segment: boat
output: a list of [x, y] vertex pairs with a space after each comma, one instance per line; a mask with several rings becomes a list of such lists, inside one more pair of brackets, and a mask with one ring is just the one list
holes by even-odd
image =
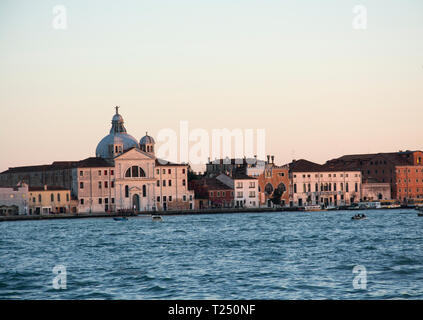
[[321, 211], [321, 206], [319, 205], [308, 205], [304, 206], [304, 211]]
[[423, 212], [423, 206], [416, 206], [415, 209], [416, 210], [420, 212]]
[[163, 218], [159, 215], [153, 215], [151, 216], [153, 221], [163, 221]]
[[421, 212], [417, 214], [420, 218], [421, 217], [423, 216], [423, 212]]
[[114, 217], [113, 219], [116, 221], [126, 221], [129, 219], [125, 217]]
[[338, 207], [334, 206], [327, 206], [325, 209], [325, 210], [330, 211], [334, 210], [338, 210]]
[[361, 215], [359, 214], [354, 216], [350, 219], [355, 220], [363, 220], [367, 218], [365, 215]]

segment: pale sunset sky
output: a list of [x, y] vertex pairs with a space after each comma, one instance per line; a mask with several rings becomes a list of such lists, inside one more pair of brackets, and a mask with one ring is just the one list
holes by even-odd
[[[277, 165], [302, 158], [321, 163], [344, 154], [423, 149], [423, 0], [164, 0], [88, 0], [38, 0], [0, 0], [0, 143], [1, 147], [0, 172], [12, 166], [47, 164], [54, 161], [83, 159], [94, 155], [97, 144], [109, 132], [115, 105], [119, 105], [128, 132], [139, 140], [147, 132], [154, 137], [163, 128], [179, 130], [179, 121], [188, 120], [190, 128], [219, 129], [266, 129], [266, 153], [275, 155]], [[352, 27], [355, 5], [364, 5], [367, 9], [367, 30], [357, 30]], [[59, 30], [52, 28], [55, 5], [65, 5], [67, 18], [67, 29]]]

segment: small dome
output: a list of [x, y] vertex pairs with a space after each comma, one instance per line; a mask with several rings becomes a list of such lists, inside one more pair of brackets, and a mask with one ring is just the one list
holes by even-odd
[[112, 122], [123, 122], [123, 119], [121, 115], [117, 113], [117, 114], [114, 115], [112, 119]]
[[153, 144], [155, 144], [155, 142], [153, 138], [154, 137], [149, 136], [146, 132], [146, 135], [145, 136], [141, 138], [140, 143], [140, 145]]

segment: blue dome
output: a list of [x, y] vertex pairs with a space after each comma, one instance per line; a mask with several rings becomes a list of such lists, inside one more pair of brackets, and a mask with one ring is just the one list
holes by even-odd
[[96, 156], [103, 158], [114, 158], [113, 151], [113, 147], [116, 145], [123, 145], [123, 152], [130, 149], [134, 147], [139, 148], [139, 145], [136, 139], [130, 135], [125, 133], [119, 133], [113, 134], [113, 133], [106, 136], [101, 140], [96, 149]]
[[140, 145], [153, 144], [155, 144], [155, 142], [153, 138], [147, 134], [145, 136], [141, 138], [140, 143]]
[[[136, 139], [127, 133], [124, 124], [123, 118], [118, 112], [118, 107], [116, 107], [116, 113], [112, 119], [112, 127], [109, 134], [102, 139], [97, 146], [96, 151], [96, 156], [103, 158], [111, 158], [115, 157], [119, 153], [124, 152], [134, 147], [139, 148], [139, 145]], [[115, 148], [116, 147], [121, 147], [121, 151], [120, 149], [118, 153]]]

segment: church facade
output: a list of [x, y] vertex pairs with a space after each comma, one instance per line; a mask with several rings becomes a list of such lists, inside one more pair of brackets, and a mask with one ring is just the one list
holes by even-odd
[[0, 174], [0, 185], [13, 186], [24, 180], [30, 187], [53, 186], [59, 186], [70, 190], [72, 198], [78, 201], [78, 212], [84, 213], [97, 212], [113, 212], [130, 210], [135, 212], [161, 210], [187, 210], [194, 209], [194, 191], [188, 190], [188, 164], [181, 164], [171, 163], [155, 157], [155, 140], [147, 134], [138, 141], [127, 133], [123, 119], [116, 106], [116, 112], [112, 119], [112, 126], [108, 135], [99, 142], [96, 149], [96, 156], [80, 161], [54, 162], [50, 165], [9, 168], [10, 169]]

